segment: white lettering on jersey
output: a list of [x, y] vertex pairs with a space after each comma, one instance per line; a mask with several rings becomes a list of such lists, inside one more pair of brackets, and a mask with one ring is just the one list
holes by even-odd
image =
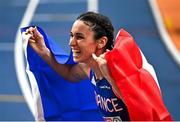
[[[121, 107], [119, 106], [117, 101], [119, 100], [117, 98], [113, 98], [109, 99], [110, 98], [105, 98], [101, 96], [95, 92], [95, 96], [97, 105], [102, 109], [104, 110], [112, 113], [113, 112], [118, 112], [124, 109], [123, 108], [119, 108]], [[111, 108], [109, 107], [112, 106]]]

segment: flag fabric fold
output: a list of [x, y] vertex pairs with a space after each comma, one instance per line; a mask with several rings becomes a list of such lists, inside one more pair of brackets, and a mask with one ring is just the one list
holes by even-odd
[[164, 105], [161, 93], [153, 67], [147, 62], [143, 54], [138, 47], [135, 42], [133, 38], [129, 33], [122, 29], [121, 29], [117, 35], [115, 45], [112, 51], [106, 53], [105, 58], [107, 61], [108, 66], [111, 74], [113, 78], [121, 93], [128, 110], [130, 116], [130, 120], [143, 120], [151, 121], [155, 120], [158, 121], [163, 121], [167, 120], [168, 121], [172, 120], [171, 116]]
[[[34, 99], [34, 105], [36, 114], [35, 119], [38, 120], [44, 120], [49, 121], [58, 120], [62, 121], [67, 120], [74, 120], [78, 121], [85, 120], [85, 121], [96, 120], [94, 121], [102, 120], [101, 114], [100, 114], [95, 102], [95, 99], [92, 85], [91, 84], [88, 79], [81, 81], [77, 83], [72, 83], [64, 79], [59, 75], [41, 59], [28, 44], [27, 42], [29, 35], [25, 34], [27, 27], [21, 29], [22, 37], [23, 41], [27, 43], [24, 44], [27, 64], [26, 70], [29, 77], [29, 81], [31, 86]], [[37, 27], [38, 31], [43, 35], [46, 45], [50, 50], [54, 56], [58, 63], [65, 64], [70, 64], [72, 65], [76, 63], [73, 60], [72, 55], [66, 53], [59, 47], [54, 42], [41, 28]], [[32, 76], [34, 78], [32, 81]]]

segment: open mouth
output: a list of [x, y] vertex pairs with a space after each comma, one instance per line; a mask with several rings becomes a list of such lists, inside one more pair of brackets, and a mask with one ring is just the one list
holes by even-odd
[[73, 56], [78, 56], [81, 52], [78, 50], [72, 50], [73, 54]]

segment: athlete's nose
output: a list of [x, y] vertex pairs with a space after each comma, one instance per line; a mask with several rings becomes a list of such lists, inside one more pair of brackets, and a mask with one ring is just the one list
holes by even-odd
[[71, 46], [71, 47], [76, 45], [77, 42], [76, 41], [73, 37], [71, 37], [69, 42], [69, 46]]

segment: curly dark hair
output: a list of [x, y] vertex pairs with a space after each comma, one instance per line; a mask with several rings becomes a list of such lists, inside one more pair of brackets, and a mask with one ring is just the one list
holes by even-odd
[[98, 13], [92, 12], [87, 12], [85, 13], [84, 13], [78, 16], [76, 20], [80, 20], [85, 22], [84, 23], [88, 25], [95, 34], [95, 37], [94, 37], [96, 40], [102, 38], [100, 37], [106, 36], [108, 39], [106, 46], [106, 50], [107, 49], [111, 50], [113, 48], [114, 38], [114, 27], [113, 27], [111, 22], [108, 17], [105, 16]]

